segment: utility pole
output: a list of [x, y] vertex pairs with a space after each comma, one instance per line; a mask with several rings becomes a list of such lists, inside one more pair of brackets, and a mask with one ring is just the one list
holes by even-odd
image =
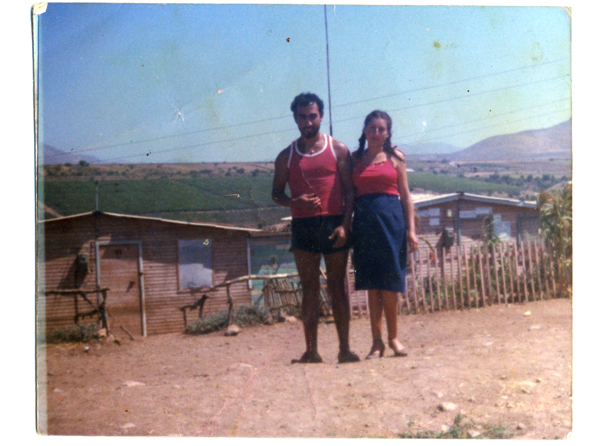
[[330, 135], [333, 136], [332, 123], [331, 101], [330, 78], [329, 52], [328, 34], [327, 13], [327, 5], [324, 5], [325, 30], [326, 36], [326, 45], [327, 67], [328, 93], [329, 109], [329, 119]]

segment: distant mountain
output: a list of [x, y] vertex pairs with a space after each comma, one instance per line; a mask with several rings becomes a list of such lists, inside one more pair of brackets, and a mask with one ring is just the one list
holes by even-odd
[[48, 144], [43, 144], [42, 150], [44, 154], [40, 154], [40, 159], [43, 160], [44, 165], [63, 164], [67, 163], [76, 164], [83, 160], [91, 164], [99, 164], [102, 162], [100, 159], [90, 155], [73, 154], [56, 148]]
[[572, 147], [572, 120], [570, 119], [562, 123], [552, 127], [544, 129], [522, 131], [518, 133], [493, 136], [485, 139], [467, 148], [445, 156], [450, 161], [492, 161], [509, 160], [513, 161], [555, 158], [570, 158]]
[[408, 155], [438, 155], [457, 152], [461, 150], [460, 148], [453, 145], [444, 143], [439, 143], [426, 142], [422, 143], [419, 143], [407, 145], [408, 144], [399, 144], [398, 149]]

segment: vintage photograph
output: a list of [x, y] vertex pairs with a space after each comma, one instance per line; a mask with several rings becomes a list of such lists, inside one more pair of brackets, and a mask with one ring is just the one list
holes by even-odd
[[262, 4], [49, 3], [32, 5], [36, 191], [36, 295], [35, 308], [36, 428], [38, 436], [114, 437], [195, 437], [360, 439], [568, 439], [573, 430], [573, 249], [572, 10], [567, 6], [478, 6]]

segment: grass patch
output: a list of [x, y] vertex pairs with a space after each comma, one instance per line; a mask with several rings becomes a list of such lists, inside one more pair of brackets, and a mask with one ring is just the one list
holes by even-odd
[[53, 330], [46, 337], [46, 343], [50, 344], [61, 343], [89, 342], [93, 339], [98, 339], [98, 327], [94, 324], [87, 325], [81, 324], [76, 324], [78, 325]]
[[[470, 423], [462, 423], [464, 415], [458, 414], [455, 418], [452, 426], [445, 432], [439, 431], [423, 430], [414, 432], [410, 430], [413, 425], [409, 424], [409, 432], [399, 434], [397, 438], [412, 439], [468, 439], [472, 438], [483, 439], [509, 439], [516, 435], [508, 427], [502, 424], [495, 425], [487, 424], [480, 426], [476, 426]], [[471, 436], [476, 430], [479, 435]]]
[[[267, 323], [270, 319], [269, 310], [262, 306], [255, 305], [251, 307], [247, 306], [241, 306], [234, 309], [232, 315], [232, 323], [242, 327], [252, 325], [261, 325]], [[196, 335], [205, 334], [220, 330], [227, 326], [227, 321], [228, 311], [222, 311], [220, 312], [212, 313], [202, 318], [192, 322], [186, 326], [185, 333]]]

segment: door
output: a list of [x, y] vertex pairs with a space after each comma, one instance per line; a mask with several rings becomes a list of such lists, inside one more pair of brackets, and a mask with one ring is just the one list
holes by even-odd
[[100, 272], [100, 287], [110, 288], [107, 294], [107, 303], [109, 327], [115, 334], [121, 331], [121, 327], [128, 331], [132, 336], [143, 336], [142, 319], [142, 306], [140, 290], [139, 243], [111, 243], [99, 246]]

